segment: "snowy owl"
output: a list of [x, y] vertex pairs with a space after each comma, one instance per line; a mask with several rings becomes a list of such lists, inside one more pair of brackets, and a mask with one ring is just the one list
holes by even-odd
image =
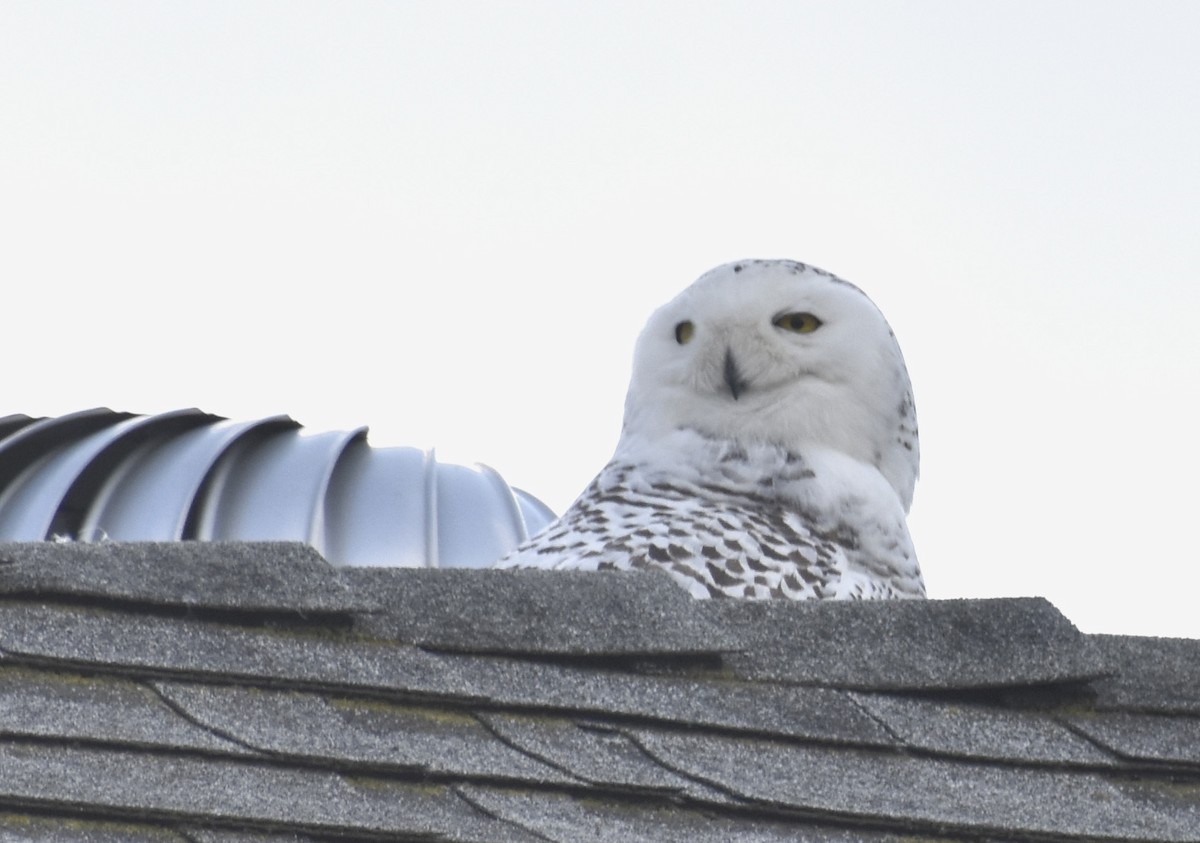
[[859, 288], [815, 267], [787, 260], [746, 260], [710, 270], [651, 316], [637, 342], [622, 430], [613, 458], [562, 517], [501, 560], [497, 566], [587, 570], [664, 569], [694, 596], [790, 599], [923, 597], [924, 586], [905, 521], [918, 473], [919, 455], [914, 399], [901, 350], [883, 315]]

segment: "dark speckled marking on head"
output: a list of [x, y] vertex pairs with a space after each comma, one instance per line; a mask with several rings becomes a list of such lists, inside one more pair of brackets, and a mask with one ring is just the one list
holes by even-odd
[[785, 268], [794, 275], [800, 275], [806, 272], [812, 272], [834, 282], [851, 288], [865, 295], [860, 288], [828, 271], [815, 266], [788, 259], [771, 260], [765, 259], [754, 259], [754, 260], [738, 262], [732, 266], [734, 273], [742, 272], [748, 265], [756, 265], [766, 267], [777, 265]]

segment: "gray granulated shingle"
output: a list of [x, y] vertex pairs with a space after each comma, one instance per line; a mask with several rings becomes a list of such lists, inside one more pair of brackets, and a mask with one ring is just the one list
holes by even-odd
[[694, 776], [747, 799], [833, 817], [855, 816], [862, 821], [908, 822], [979, 835], [1072, 835], [1097, 839], [1156, 842], [1195, 841], [1200, 827], [1200, 805], [1193, 796], [1183, 796], [1165, 791], [1152, 800], [1144, 791], [1122, 787], [1120, 782], [1094, 773], [961, 762], [901, 754], [731, 738], [718, 735], [638, 729], [629, 732], [648, 753], [683, 774]]
[[309, 545], [283, 542], [144, 542], [0, 543], [0, 594], [59, 595], [115, 601], [136, 601], [151, 606], [171, 606], [254, 612], [267, 611], [293, 614], [340, 613], [371, 610], [376, 604], [344, 585], [338, 572]]
[[371, 700], [326, 697], [314, 694], [253, 688], [160, 682], [155, 684], [162, 694], [188, 716], [212, 729], [281, 758], [288, 758], [307, 763], [322, 761], [344, 768], [353, 765], [424, 775], [503, 779], [510, 778], [542, 783], [579, 784], [577, 780], [503, 743], [469, 713]]
[[477, 843], [496, 841], [531, 843], [535, 839], [508, 825], [490, 820], [444, 785], [398, 783], [382, 779], [346, 778], [325, 770], [295, 768], [191, 756], [81, 748], [71, 746], [7, 742], [0, 745], [0, 799], [16, 799], [25, 804], [87, 804], [113, 818], [142, 820], [171, 817], [184, 822], [205, 816], [217, 825], [269, 828], [286, 825], [314, 834], [384, 835], [422, 837]]
[[1096, 635], [1090, 637], [1110, 675], [1094, 683], [1097, 708], [1130, 709], [1154, 712], [1200, 714], [1200, 640], [1126, 636]]
[[990, 600], [813, 601], [808, 602], [711, 600], [697, 610], [741, 636], [738, 651], [727, 659], [728, 667], [739, 675], [762, 681], [797, 682], [869, 690], [924, 690], [985, 688], [1007, 685], [1082, 681], [1103, 674], [1104, 667], [1086, 638], [1049, 603], [1039, 597]]
[[802, 826], [765, 817], [760, 809], [737, 817], [681, 806], [667, 807], [650, 805], [606, 803], [598, 799], [580, 799], [564, 794], [523, 792], [466, 785], [459, 788], [460, 793], [482, 809], [554, 843], [797, 843], [919, 843], [937, 843], [946, 839], [926, 834], [916, 836], [873, 832], [859, 828], [849, 829], [806, 821]]
[[175, 675], [181, 678], [234, 677], [249, 683], [286, 680], [307, 685], [394, 691], [412, 699], [454, 698], [465, 704], [492, 703], [625, 715], [855, 743], [890, 743], [885, 732], [844, 695], [826, 688], [762, 687], [732, 681], [716, 682], [665, 676], [646, 676], [489, 656], [452, 656], [426, 652], [416, 648], [287, 629], [252, 630], [230, 624], [143, 616], [108, 610], [0, 604], [0, 648], [15, 655], [107, 666], [138, 674]]
[[1185, 717], [1127, 712], [1106, 712], [1083, 715], [1073, 714], [1064, 715], [1062, 719], [1097, 743], [1126, 758], [1173, 763], [1190, 766], [1200, 773], [1200, 717]]
[[189, 619], [166, 618], [105, 609], [0, 603], [0, 647], [11, 655], [81, 665], [96, 665], [141, 675], [172, 675], [244, 681], [284, 681], [308, 685], [343, 686], [406, 690], [418, 695], [450, 695], [466, 692], [447, 672], [443, 659], [415, 648], [351, 639], [330, 631], [250, 627]]
[[578, 655], [616, 655], [717, 653], [734, 648], [737, 637], [694, 611], [694, 600], [663, 574], [642, 572], [552, 572], [533, 570], [405, 569], [347, 569], [343, 576], [357, 591], [377, 601], [383, 610], [360, 620], [359, 628], [369, 635], [446, 651]]
[[277, 833], [258, 833], [187, 827], [184, 831], [189, 839], [189, 843], [320, 843], [314, 837], [304, 835]]
[[1113, 766], [1119, 763], [1115, 757], [1073, 733], [1047, 713], [1025, 710], [1009, 710], [981, 704], [907, 695], [873, 694], [852, 692], [852, 698], [908, 746], [938, 753], [982, 760], [1071, 765]]
[[9, 665], [0, 667], [0, 735], [49, 738], [212, 752], [222, 754], [249, 755], [252, 751], [195, 725], [167, 706], [151, 688], [127, 680], [33, 670]]
[[720, 803], [731, 802], [727, 796], [693, 779], [677, 775], [649, 756], [631, 740], [617, 729], [598, 725], [580, 725], [573, 720], [496, 712], [481, 712], [478, 716], [501, 738], [524, 751], [580, 779], [594, 784], [625, 789], [688, 795], [699, 800]]
[[[539, 673], [521, 671], [507, 677], [503, 664], [494, 666], [499, 668], [487, 694], [492, 701], [506, 705], [641, 717], [678, 723], [850, 743], [892, 744], [886, 732], [846, 697], [830, 689], [761, 687], [731, 682], [709, 684], [675, 677], [654, 677], [602, 673], [543, 666]], [[482, 688], [483, 682], [472, 686]]]
[[645, 676], [541, 664], [524, 664], [478, 658], [463, 659], [456, 667], [462, 682], [479, 696], [500, 705], [646, 718], [683, 724], [751, 732], [761, 732], [847, 743], [889, 744], [893, 742], [884, 730], [841, 693], [822, 688], [760, 687], [738, 682], [705, 682], [678, 677]]
[[10, 812], [0, 812], [0, 843], [194, 843], [186, 837], [169, 829], [138, 823], [123, 823], [78, 819], [66, 821], [36, 815]]
[[885, 731], [842, 693], [830, 689], [757, 686], [745, 682], [702, 680], [673, 676], [650, 676], [489, 657], [463, 657], [446, 661], [446, 669], [473, 696], [499, 705], [645, 718], [684, 724], [752, 732], [762, 732], [848, 743], [892, 743]]
[[1043, 600], [791, 604], [692, 600], [661, 577], [490, 571], [334, 571], [291, 556], [291, 545], [228, 547], [195, 543], [197, 566], [156, 578], [149, 549], [98, 545], [100, 557], [67, 545], [43, 545], [49, 566], [11, 574], [0, 588], [0, 809], [0, 843], [28, 839], [40, 843], [364, 843], [369, 840], [725, 843], [957, 841], [1200, 841], [1200, 642], [1081, 635]]

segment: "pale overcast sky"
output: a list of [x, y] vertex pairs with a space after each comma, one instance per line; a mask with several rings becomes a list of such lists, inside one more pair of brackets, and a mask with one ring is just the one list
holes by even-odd
[[0, 414], [56, 415], [98, 405], [145, 413], [191, 406], [238, 419], [289, 413], [315, 431], [370, 425], [375, 446], [436, 446], [443, 460], [485, 462], [560, 512], [608, 458], [616, 441], [633, 340], [649, 312], [711, 266], [745, 257], [791, 257], [831, 270], [864, 288], [887, 315], [905, 351], [916, 392], [924, 462], [910, 524], [932, 598], [1045, 595], [1084, 631], [1200, 636], [1200, 555], [1191, 533], [1198, 515], [1200, 184], [1200, 2], [603, 2], [7, 2], [0, 4], [0, 259], [8, 356]]

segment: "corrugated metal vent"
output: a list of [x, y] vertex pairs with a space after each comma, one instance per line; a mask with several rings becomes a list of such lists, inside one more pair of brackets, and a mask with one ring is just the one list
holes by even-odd
[[146, 416], [98, 409], [38, 420], [24, 415], [0, 417], [0, 541], [80, 540], [289, 540], [310, 543], [333, 564], [350, 566], [485, 567], [555, 518], [537, 498], [511, 487], [491, 468], [437, 463], [433, 452], [410, 448], [374, 448], [367, 443], [365, 427], [348, 432], [308, 433], [286, 415], [251, 421], [232, 421], [191, 409]]

